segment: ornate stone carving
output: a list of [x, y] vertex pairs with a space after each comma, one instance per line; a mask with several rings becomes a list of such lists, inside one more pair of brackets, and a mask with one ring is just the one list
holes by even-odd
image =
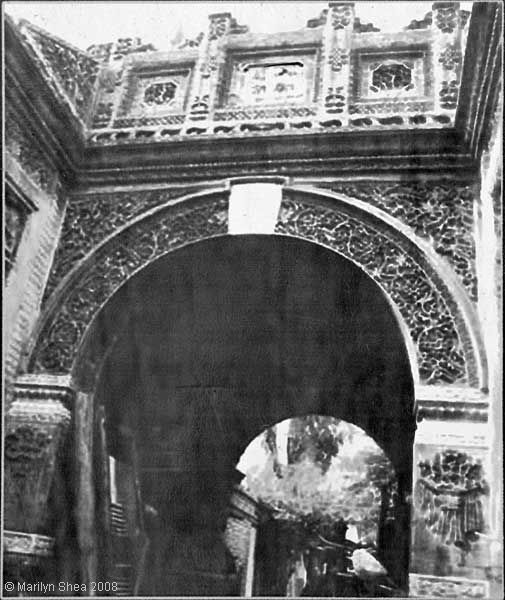
[[317, 242], [336, 250], [360, 265], [367, 273], [385, 289], [400, 311], [409, 329], [411, 337], [417, 349], [420, 377], [426, 383], [453, 383], [465, 381], [466, 376], [464, 352], [453, 317], [442, 296], [435, 288], [430, 278], [412, 256], [412, 250], [402, 248], [384, 233], [349, 216], [336, 210], [292, 200], [283, 200], [276, 231], [283, 234], [292, 235]]
[[473, 227], [474, 194], [469, 187], [455, 184], [425, 183], [388, 183], [361, 182], [357, 183], [335, 183], [328, 186], [335, 192], [367, 202], [383, 210], [412, 228], [417, 235], [429, 241], [436, 252], [448, 260], [473, 300], [477, 299], [477, 284], [475, 266], [475, 245]]
[[409, 574], [409, 587], [410, 595], [423, 598], [451, 598], [460, 599], [467, 598], [472, 599], [485, 598], [489, 598], [489, 584], [485, 581], [473, 580], [445, 577], [438, 577], [416, 574]]
[[27, 25], [25, 30], [28, 40], [38, 49], [50, 71], [62, 87], [71, 103], [75, 106], [77, 112], [81, 118], [85, 117], [93, 99], [95, 82], [98, 74], [99, 63], [89, 55], [61, 42], [45, 32], [31, 25]]
[[284, 119], [315, 116], [316, 112], [315, 108], [303, 106], [295, 107], [263, 108], [241, 108], [233, 110], [216, 111], [215, 116], [215, 121], [235, 120], [239, 121], [267, 119]]
[[328, 88], [328, 92], [325, 98], [325, 109], [328, 114], [339, 114], [344, 112], [345, 104], [346, 104], [342, 86]]
[[86, 195], [73, 197], [68, 204], [58, 247], [53, 262], [53, 266], [45, 289], [44, 300], [48, 298], [55, 287], [76, 263], [83, 258], [94, 247], [129, 221], [144, 212], [177, 197], [198, 191], [199, 187], [159, 190], [150, 190], [131, 192], [101, 193], [92, 196]]
[[155, 83], [148, 86], [144, 93], [144, 103], [147, 105], [153, 105], [168, 104], [174, 99], [177, 87], [175, 83], [171, 81], [165, 82]]
[[451, 2], [435, 2], [433, 5], [433, 9], [435, 13], [435, 25], [444, 33], [452, 33], [458, 24], [459, 10], [459, 3], [450, 1]]
[[217, 15], [213, 15], [210, 17], [209, 30], [209, 41], [214, 41], [225, 35], [230, 17], [231, 16], [227, 13]]
[[344, 29], [345, 27], [349, 26], [353, 17], [353, 3], [334, 3], [331, 7], [331, 23], [334, 30]]
[[462, 60], [462, 53], [460, 49], [455, 45], [448, 45], [443, 51], [440, 55], [438, 60], [446, 70], [455, 70], [461, 66]]
[[39, 371], [57, 373], [70, 372], [79, 343], [93, 316], [118, 287], [138, 270], [168, 252], [192, 242], [227, 233], [227, 198], [212, 197], [191, 206], [177, 206], [169, 207], [133, 225], [118, 238], [114, 238], [97, 252], [90, 264], [83, 268], [80, 278], [71, 286], [53, 318], [49, 321], [39, 337], [38, 345], [33, 354], [33, 368]]
[[6, 415], [5, 446], [5, 519], [6, 527], [24, 531], [43, 531], [51, 517], [46, 509], [55, 466], [62, 442], [70, 424], [70, 411], [63, 405], [68, 403], [71, 393], [68, 387], [49, 383], [44, 379], [36, 381], [19, 379], [15, 386], [15, 400]]
[[457, 80], [453, 80], [447, 81], [442, 81], [440, 91], [439, 90], [440, 104], [441, 108], [448, 109], [454, 109], [457, 107], [459, 84]]
[[417, 482], [417, 504], [426, 526], [439, 543], [447, 545], [453, 544], [465, 552], [470, 552], [472, 543], [476, 541], [485, 528], [482, 496], [488, 493], [488, 486], [483, 475], [483, 468], [480, 459], [475, 459], [466, 453], [456, 450], [446, 449], [441, 452], [437, 452], [431, 460], [424, 460], [419, 463], [419, 476]]
[[372, 82], [370, 89], [375, 92], [385, 91], [400, 90], [408, 91], [414, 87], [412, 80], [412, 67], [406, 64], [395, 62], [387, 62], [380, 65], [373, 69], [372, 78]]
[[338, 48], [334, 48], [329, 57], [329, 63], [331, 67], [334, 72], [339, 72], [343, 69], [343, 64], [348, 60], [349, 56], [348, 52], [342, 49], [337, 47]]

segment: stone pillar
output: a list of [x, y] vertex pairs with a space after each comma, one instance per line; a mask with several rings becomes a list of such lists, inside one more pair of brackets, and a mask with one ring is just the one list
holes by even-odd
[[343, 126], [348, 124], [348, 105], [350, 70], [350, 53], [354, 22], [354, 2], [330, 2], [326, 23], [323, 35], [322, 80], [322, 89], [320, 109], [320, 119], [323, 124], [327, 124], [331, 121], [339, 121]]
[[[4, 543], [4, 580], [14, 582], [19, 595], [17, 584], [32, 585], [38, 582], [50, 582], [55, 574], [55, 546], [61, 534], [62, 524], [65, 520], [65, 514], [57, 514], [52, 503], [56, 495], [56, 502], [62, 501], [56, 475], [64, 460], [63, 451], [71, 420], [70, 406], [73, 396], [68, 377], [41, 375], [27, 375], [18, 378], [14, 387], [14, 400], [5, 416]], [[34, 592], [43, 590], [30, 589]]]
[[224, 43], [231, 24], [232, 18], [230, 13], [220, 13], [209, 16], [209, 28], [199, 47], [199, 56], [196, 67], [191, 93], [190, 108], [185, 127], [187, 133], [204, 133], [213, 119], [214, 110], [219, 94], [219, 88], [220, 76], [225, 59]]
[[460, 2], [435, 2], [432, 7], [433, 13], [432, 27], [433, 35], [433, 65], [435, 110], [437, 114], [450, 112], [454, 115], [458, 100], [460, 76], [463, 60], [462, 34], [463, 26]]
[[489, 584], [487, 573], [490, 562], [489, 490], [490, 468], [489, 434], [487, 421], [488, 397], [476, 389], [432, 386], [419, 386], [416, 391], [418, 421], [414, 449], [413, 472], [412, 548], [409, 579], [410, 595], [415, 597], [470, 598], [489, 598]]

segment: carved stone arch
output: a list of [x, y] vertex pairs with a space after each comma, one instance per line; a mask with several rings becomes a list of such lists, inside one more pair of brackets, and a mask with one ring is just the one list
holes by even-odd
[[[479, 350], [478, 331], [472, 324], [473, 315], [458, 293], [457, 283], [443, 265], [438, 265], [425, 246], [407, 228], [381, 211], [325, 190], [306, 188], [284, 187], [278, 216], [272, 234], [300, 238], [329, 248], [354, 262], [379, 284], [393, 306], [405, 333], [407, 347], [415, 346], [419, 375], [413, 377], [422, 383], [485, 386], [485, 364]], [[34, 338], [27, 369], [32, 372], [69, 373], [74, 368], [79, 349], [96, 316], [121, 285], [146, 266], [171, 251], [213, 237], [228, 235], [229, 191], [221, 187], [166, 203], [141, 215], [128, 223], [97, 246], [70, 272], [53, 295]]]

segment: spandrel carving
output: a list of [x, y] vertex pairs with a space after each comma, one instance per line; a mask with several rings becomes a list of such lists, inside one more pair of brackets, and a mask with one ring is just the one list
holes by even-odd
[[382, 232], [338, 211], [284, 199], [276, 232], [284, 234], [293, 235], [321, 243], [341, 253], [361, 266], [386, 291], [397, 306], [408, 327], [410, 335], [417, 349], [420, 377], [426, 383], [453, 383], [466, 381], [465, 356], [454, 319], [440, 292], [436, 289], [430, 278], [410, 254]]

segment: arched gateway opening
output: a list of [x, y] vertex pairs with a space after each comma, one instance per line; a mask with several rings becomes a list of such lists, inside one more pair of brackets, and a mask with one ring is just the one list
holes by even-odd
[[150, 595], [227, 595], [240, 593], [224, 538], [230, 498], [237, 481], [235, 466], [248, 444], [266, 428], [287, 418], [312, 414], [328, 415], [355, 424], [375, 440], [391, 461], [398, 478], [400, 503], [397, 548], [401, 584], [407, 581], [409, 547], [409, 517], [406, 500], [411, 488], [413, 439], [415, 426], [413, 381], [406, 346], [395, 315], [380, 287], [352, 262], [316, 244], [280, 236], [226, 236], [187, 246], [162, 257], [127, 281], [100, 312], [87, 339], [100, 355], [106, 349], [96, 387], [98, 526], [107, 527], [109, 513], [113, 515], [111, 529], [100, 550], [102, 568], [135, 593]]

